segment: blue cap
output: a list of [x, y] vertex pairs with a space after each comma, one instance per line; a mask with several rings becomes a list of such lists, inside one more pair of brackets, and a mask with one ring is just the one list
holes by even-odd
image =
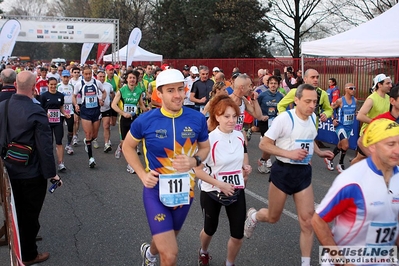
[[66, 76], [68, 77], [72, 76], [70, 74], [70, 71], [68, 70], [63, 70], [62, 73], [62, 77]]

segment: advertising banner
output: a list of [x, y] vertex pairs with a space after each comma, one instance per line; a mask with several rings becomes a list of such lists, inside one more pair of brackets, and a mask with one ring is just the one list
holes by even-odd
[[85, 63], [94, 45], [94, 43], [85, 43], [82, 45], [81, 54], [81, 58], [80, 63], [83, 64]]
[[138, 45], [141, 39], [142, 35], [142, 33], [140, 29], [138, 28], [134, 28], [130, 34], [127, 46], [127, 61], [126, 59], [127, 66], [131, 65], [132, 64], [134, 55]]
[[17, 20], [11, 19], [13, 20], [7, 20], [3, 25], [1, 29], [0, 36], [0, 59], [4, 58], [6, 59], [11, 55], [15, 45], [18, 34], [20, 33], [21, 25]]
[[101, 64], [103, 60], [103, 57], [108, 48], [109, 48], [110, 44], [104, 43], [100, 43], [99, 42], [98, 47], [96, 62], [97, 64]]

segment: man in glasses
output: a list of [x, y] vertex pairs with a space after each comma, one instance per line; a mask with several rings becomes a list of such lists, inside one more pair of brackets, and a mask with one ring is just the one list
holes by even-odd
[[333, 159], [341, 152], [339, 163], [336, 168], [340, 174], [345, 168], [344, 165], [344, 158], [349, 147], [349, 139], [353, 128], [355, 115], [356, 115], [356, 98], [354, 97], [356, 89], [353, 83], [347, 83], [345, 86], [345, 95], [335, 101], [332, 105], [333, 109], [337, 109], [337, 116], [333, 120], [333, 124], [335, 128], [336, 133], [338, 137], [339, 141], [333, 152], [335, 157], [331, 160], [327, 158], [323, 158], [327, 166], [328, 170], [332, 171], [334, 170]]

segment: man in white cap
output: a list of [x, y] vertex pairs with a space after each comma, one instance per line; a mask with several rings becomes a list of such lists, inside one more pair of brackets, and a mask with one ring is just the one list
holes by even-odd
[[212, 71], [213, 71], [213, 75], [211, 79], [215, 82], [215, 76], [222, 71], [217, 67], [214, 67]]
[[[144, 186], [143, 193], [144, 206], [152, 236], [151, 244], [143, 243], [140, 248], [143, 259], [142, 265], [156, 265], [156, 255], [160, 254], [160, 265], [177, 265], [178, 248], [176, 237], [184, 222], [193, 199], [194, 191], [194, 181], [195, 175], [192, 168], [200, 165], [207, 156], [210, 149], [208, 138], [207, 126], [205, 118], [202, 114], [192, 109], [183, 107], [183, 101], [185, 96], [184, 87], [184, 77], [180, 71], [175, 69], [169, 69], [161, 72], [156, 79], [158, 97], [162, 99], [162, 107], [140, 115], [132, 124], [130, 131], [126, 137], [122, 148], [127, 162], [133, 167]], [[136, 148], [141, 140], [146, 148], [144, 153], [146, 166], [143, 166], [136, 152]]]
[[[363, 123], [359, 134], [360, 138], [363, 134], [365, 129], [372, 120], [372, 119], [381, 114], [389, 111], [390, 105], [390, 98], [388, 94], [392, 87], [392, 83], [391, 79], [384, 74], [378, 74], [374, 79], [374, 84], [373, 88], [374, 92], [370, 95], [369, 95], [360, 109], [356, 117], [358, 121]], [[363, 151], [358, 147], [356, 157], [352, 160], [351, 165], [355, 164], [366, 157]]]
[[[322, 265], [339, 265], [357, 260], [372, 259], [376, 262], [381, 259], [392, 259], [396, 260], [398, 258], [389, 258], [388, 252], [383, 255], [383, 250], [390, 250], [398, 245], [398, 226], [399, 206], [398, 202], [399, 196], [399, 145], [399, 124], [389, 119], [377, 119], [370, 123], [363, 136], [363, 145], [369, 149], [370, 154], [368, 158], [349, 168], [337, 176], [323, 200], [317, 208], [312, 220], [313, 227], [325, 254], [319, 254], [329, 264], [322, 263]], [[343, 248], [349, 251], [356, 250], [356, 252], [342, 252]], [[333, 228], [328, 227], [330, 222], [334, 222]], [[385, 261], [385, 263], [373, 265], [389, 264]], [[393, 266], [397, 263], [388, 263]]]
[[198, 79], [199, 72], [197, 67], [195, 66], [190, 67], [189, 76], [186, 77], [184, 81], [185, 89], [185, 91], [184, 106], [191, 108], [194, 108], [195, 104], [195, 103], [190, 100], [191, 89], [194, 82], [198, 80], [199, 78]]

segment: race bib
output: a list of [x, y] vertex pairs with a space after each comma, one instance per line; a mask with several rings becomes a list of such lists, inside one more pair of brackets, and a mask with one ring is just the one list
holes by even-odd
[[134, 114], [138, 113], [137, 112], [137, 106], [133, 104], [124, 104], [124, 112]]
[[86, 108], [94, 108], [98, 107], [97, 95], [96, 92], [87, 92], [85, 96], [85, 102]]
[[368, 228], [367, 233], [366, 242], [366, 246], [368, 245], [379, 246], [394, 245], [397, 237], [397, 226], [398, 226], [397, 222], [371, 222]]
[[294, 147], [294, 149], [304, 149], [308, 151], [308, 155], [302, 160], [291, 160], [292, 163], [297, 164], [309, 164], [309, 163], [311, 160], [314, 150], [314, 144], [313, 140], [295, 140]]
[[243, 114], [239, 116], [238, 115], [237, 122], [237, 123], [234, 129], [238, 131], [241, 131], [243, 128], [244, 118], [244, 114]]
[[40, 95], [41, 95], [48, 91], [48, 87], [40, 87]]
[[187, 173], [178, 173], [174, 174], [159, 174], [159, 196], [160, 200], [165, 206], [169, 207], [173, 207], [183, 205], [188, 205], [190, 202], [190, 175]]
[[343, 125], [352, 125], [354, 120], [354, 114], [349, 114], [351, 115], [345, 114], [344, 117]]
[[59, 109], [48, 109], [49, 124], [50, 123], [59, 123], [60, 121], [60, 115], [61, 113]]
[[269, 117], [267, 121], [268, 121], [268, 128], [270, 128], [275, 117]]
[[64, 112], [67, 114], [71, 114], [71, 110], [74, 110], [71, 108], [73, 108], [72, 104], [64, 104]]
[[233, 184], [235, 189], [244, 189], [245, 187], [243, 174], [241, 168], [240, 170], [224, 172], [219, 172], [217, 177], [219, 181], [225, 182], [226, 183]]

